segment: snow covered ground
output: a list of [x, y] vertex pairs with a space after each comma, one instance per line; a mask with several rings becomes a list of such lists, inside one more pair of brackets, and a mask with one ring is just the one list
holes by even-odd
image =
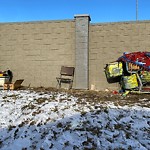
[[[0, 150], [49, 150], [47, 149], [55, 150], [118, 150], [122, 149], [129, 150], [150, 150], [150, 108], [145, 106], [145, 107], [140, 106], [140, 104], [136, 104], [132, 106], [126, 105], [123, 106], [117, 105], [110, 101], [96, 103], [92, 102], [86, 101], [86, 98], [78, 98], [64, 92], [37, 92], [28, 90], [12, 91], [5, 91], [1, 90], [0, 93]], [[144, 98], [140, 101], [147, 101]]]

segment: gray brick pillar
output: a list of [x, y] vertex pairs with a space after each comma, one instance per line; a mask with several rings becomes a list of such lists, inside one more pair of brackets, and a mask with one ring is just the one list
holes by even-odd
[[75, 15], [75, 37], [75, 47], [76, 45], [75, 50], [75, 83], [76, 89], [89, 89], [89, 28], [90, 16], [85, 14], [86, 15]]

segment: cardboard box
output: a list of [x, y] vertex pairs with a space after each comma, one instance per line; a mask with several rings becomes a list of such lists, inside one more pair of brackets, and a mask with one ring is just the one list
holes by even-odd
[[3, 88], [5, 89], [3, 90], [14, 90], [20, 87], [21, 87], [21, 85], [24, 80], [22, 79], [18, 80], [17, 80], [13, 83], [8, 83], [4, 84]]
[[14, 90], [15, 88], [15, 87], [14, 83], [10, 83], [12, 84], [4, 84], [4, 90], [9, 90], [7, 89]]

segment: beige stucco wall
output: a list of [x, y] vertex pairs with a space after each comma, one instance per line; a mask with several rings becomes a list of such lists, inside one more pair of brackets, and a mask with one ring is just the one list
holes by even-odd
[[118, 88], [118, 84], [108, 84], [105, 77], [104, 70], [105, 64], [114, 61], [123, 54], [123, 52], [145, 51], [150, 51], [150, 21], [144, 21], [140, 22], [127, 22], [99, 24], [92, 24], [90, 25], [90, 29], [89, 40], [90, 38], [89, 47], [89, 85], [94, 84], [96, 89], [104, 89], [108, 88], [109, 89], [116, 89]]
[[[89, 43], [81, 42], [79, 46], [76, 45], [76, 38], [78, 38], [76, 32], [80, 32], [76, 28], [76, 18], [71, 20], [65, 20], [36, 22], [8, 23], [0, 23], [0, 70], [7, 70], [7, 68], [11, 69], [14, 74], [14, 80], [19, 79], [24, 79], [23, 85], [52, 87], [56, 87], [57, 82], [55, 78], [59, 75], [60, 67], [63, 65], [72, 66], [76, 66], [76, 59], [89, 58], [88, 65], [89, 63], [89, 68], [87, 68], [89, 75], [89, 90], [93, 84], [97, 90], [103, 90], [107, 88], [112, 89], [117, 89], [119, 84], [108, 84], [104, 72], [104, 68], [107, 63], [114, 61], [124, 53], [122, 52], [146, 51], [150, 51], [150, 21], [132, 22], [104, 23], [89, 24], [89, 33], [88, 30], [85, 34], [89, 36], [87, 42], [89, 41]], [[89, 53], [82, 54], [86, 57], [79, 56], [76, 58], [77, 47], [79, 47], [78, 51], [83, 48], [84, 44], [88, 45], [87, 50], [89, 50]], [[82, 69], [84, 70], [85, 65], [82, 64]], [[75, 81], [74, 83], [74, 88], [76, 88]], [[81, 24], [81, 28], [85, 25]], [[81, 29], [82, 35], [84, 32]], [[80, 75], [80, 72], [75, 76]]]
[[25, 79], [23, 85], [38, 86], [51, 86], [55, 87], [57, 82], [56, 83], [56, 78], [59, 74], [60, 69], [61, 65], [65, 65], [74, 66], [75, 62], [74, 58], [75, 44], [74, 45], [75, 37], [75, 25], [74, 20], [63, 20], [61, 21], [48, 21], [38, 22], [16, 23], [1, 23], [0, 26], [0, 70], [5, 70], [8, 68], [12, 70], [14, 75], [14, 80], [19, 79]]

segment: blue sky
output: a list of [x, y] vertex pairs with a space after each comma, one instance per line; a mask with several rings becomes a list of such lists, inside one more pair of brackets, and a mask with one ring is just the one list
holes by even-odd
[[[14, 22], [35, 21], [50, 20], [54, 20], [73, 19], [75, 14], [89, 14], [91, 18], [91, 22], [93, 23], [108, 22], [129, 21], [135, 21], [136, 19], [136, 0], [0, 0], [0, 22]], [[138, 20], [150, 20], [150, 0], [138, 0]]]

